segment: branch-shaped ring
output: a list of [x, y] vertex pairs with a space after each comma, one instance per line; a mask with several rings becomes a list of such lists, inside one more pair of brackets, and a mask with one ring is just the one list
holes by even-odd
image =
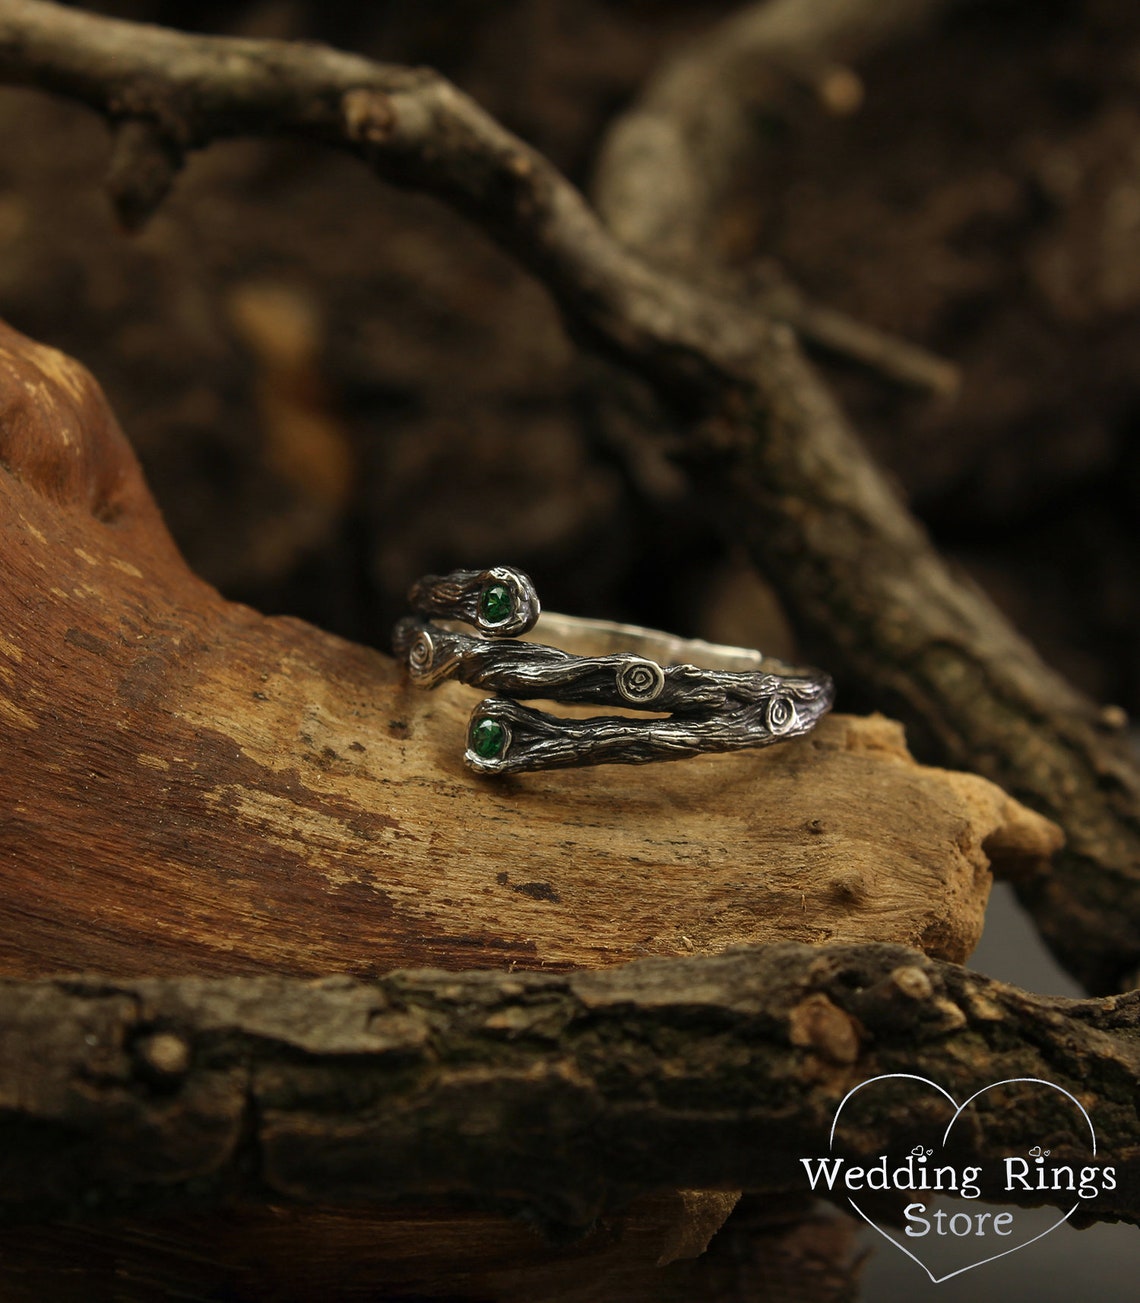
[[[644, 763], [763, 746], [807, 733], [830, 708], [835, 694], [830, 676], [814, 670], [792, 668], [751, 649], [728, 647], [633, 626], [541, 612], [533, 584], [523, 572], [507, 567], [427, 577], [413, 585], [408, 598], [421, 614], [404, 618], [395, 627], [394, 644], [415, 683], [429, 689], [450, 678], [500, 695], [479, 703], [470, 720], [465, 761], [478, 772], [494, 774], [605, 763]], [[515, 698], [653, 711], [656, 719], [611, 716], [571, 719], [520, 706]], [[560, 646], [508, 636], [529, 631]], [[463, 632], [451, 622], [473, 624], [483, 636]]]

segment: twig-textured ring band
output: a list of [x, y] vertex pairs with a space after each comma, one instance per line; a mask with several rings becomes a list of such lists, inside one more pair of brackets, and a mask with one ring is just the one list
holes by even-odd
[[[510, 566], [425, 577], [412, 586], [408, 598], [416, 613], [397, 622], [393, 644], [415, 683], [429, 689], [450, 678], [499, 694], [478, 703], [469, 723], [465, 760], [476, 772], [498, 774], [607, 763], [643, 763], [763, 746], [807, 733], [830, 708], [835, 697], [831, 677], [816, 670], [792, 668], [751, 649], [727, 647], [638, 627], [542, 612], [530, 577]], [[604, 706], [653, 712], [646, 720], [621, 714], [568, 719], [521, 705], [518, 699]], [[473, 626], [475, 635], [456, 625]]]

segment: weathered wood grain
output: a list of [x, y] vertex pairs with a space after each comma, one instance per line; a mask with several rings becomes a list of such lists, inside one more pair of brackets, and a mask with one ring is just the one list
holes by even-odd
[[813, 737], [766, 750], [658, 766], [597, 768], [491, 782], [469, 774], [459, 761], [466, 717], [479, 695], [454, 684], [427, 694], [409, 686], [392, 659], [288, 618], [270, 618], [225, 600], [189, 572], [168, 537], [129, 448], [92, 379], [76, 364], [7, 330], [0, 335], [0, 532], [6, 562], [0, 575], [0, 769], [7, 811], [0, 830], [0, 970], [13, 976], [86, 968], [122, 974], [273, 972], [375, 974], [400, 965], [564, 967], [609, 965], [638, 955], [718, 951], [731, 944], [774, 940], [895, 940], [960, 961], [978, 940], [993, 858], [1033, 867], [1057, 845], [1057, 831], [982, 779], [920, 767], [908, 757], [899, 727], [883, 719], [833, 718]]

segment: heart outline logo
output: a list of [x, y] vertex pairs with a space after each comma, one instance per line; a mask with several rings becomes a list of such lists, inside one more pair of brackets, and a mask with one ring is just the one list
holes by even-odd
[[[976, 1091], [960, 1105], [946, 1089], [919, 1074], [903, 1073], [887, 1073], [870, 1078], [852, 1088], [837, 1105], [829, 1136], [829, 1149], [834, 1150], [835, 1135], [842, 1111], [850, 1099], [867, 1086], [886, 1080], [912, 1080], [931, 1087], [944, 1097], [955, 1110], [943, 1134], [942, 1141], [943, 1148], [961, 1113], [981, 1096], [993, 1089], [1003, 1086], [1024, 1083], [1046, 1086], [1066, 1096], [1078, 1109], [1089, 1128], [1092, 1156], [1096, 1157], [1097, 1147], [1095, 1130], [1087, 1110], [1071, 1092], [1053, 1082], [1033, 1077], [1010, 1078], [990, 1083]], [[1080, 1205], [1080, 1199], [1058, 1220], [1030, 1239], [938, 1277], [913, 1253], [869, 1217], [849, 1194], [848, 1201], [856, 1213], [884, 1238], [921, 1267], [934, 1285], [1020, 1250], [1043, 1238], [1068, 1221]]]

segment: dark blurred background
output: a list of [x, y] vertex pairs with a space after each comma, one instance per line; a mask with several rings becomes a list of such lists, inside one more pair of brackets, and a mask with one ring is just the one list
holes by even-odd
[[[383, 647], [409, 581], [423, 571], [509, 562], [531, 571], [549, 607], [631, 620], [792, 653], [795, 633], [668, 456], [677, 439], [669, 415], [643, 386], [575, 347], [542, 289], [486, 238], [433, 202], [380, 185], [355, 161], [292, 142], [232, 142], [193, 158], [158, 217], [137, 237], [118, 231], [102, 187], [109, 133], [89, 112], [28, 91], [0, 91], [0, 316], [83, 360], [103, 383], [189, 562], [228, 595]], [[773, 260], [818, 300], [921, 343], [962, 367], [964, 387], [953, 401], [909, 391], [847, 363], [820, 359], [863, 433], [948, 554], [974, 575], [1061, 670], [1099, 700], [1140, 708], [1140, 549], [1136, 545], [1140, 464], [1140, 6], [1125, 0], [959, 4], [932, 33], [894, 45], [861, 66], [867, 97], [859, 114], [833, 117], [807, 96], [773, 109], [762, 160], [741, 177], [719, 237], [742, 271]], [[658, 62], [735, 6], [679, 0], [434, 0], [413, 4], [291, 0], [233, 3], [127, 0], [90, 9], [215, 33], [322, 39], [387, 61], [434, 64], [587, 189], [599, 139]], [[935, 1290], [898, 1254], [875, 1255], [868, 1298], [950, 1297], [1128, 1297], [1074, 1286], [1096, 1261], [1140, 1262], [1135, 1230], [1055, 1235], [1045, 1246]], [[977, 966], [1044, 991], [1067, 989], [1004, 894], [993, 913]], [[1076, 1275], [1065, 1278], [1052, 1256], [1062, 1244]], [[844, 703], [866, 704], [848, 683]]]

